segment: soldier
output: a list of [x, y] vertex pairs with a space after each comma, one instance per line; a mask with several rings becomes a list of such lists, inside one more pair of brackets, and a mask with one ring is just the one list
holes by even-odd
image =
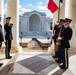
[[[54, 30], [54, 43], [56, 47], [57, 39], [58, 41], [59, 32], [61, 28], [63, 25], [64, 19], [60, 19], [59, 22], [59, 24], [57, 25], [55, 25]], [[55, 47], [55, 55], [55, 56], [52, 57], [57, 58], [58, 58], [58, 49], [57, 51]]]
[[12, 28], [13, 24], [11, 22], [10, 24], [11, 18], [12, 17], [7, 17], [6, 20], [6, 24], [4, 26], [5, 31], [6, 35], [5, 33], [6, 46], [5, 55], [6, 55], [6, 59], [9, 59], [13, 57], [11, 55], [10, 57], [11, 44], [13, 39], [12, 32]]
[[[2, 27], [0, 23], [0, 49], [1, 49], [2, 43], [4, 40], [3, 36]], [[0, 63], [0, 68], [3, 64], [4, 63]], [[0, 16], [0, 21], [1, 23], [1, 14]]]
[[[70, 26], [69, 26], [72, 20], [67, 18], [65, 18], [65, 20], [64, 27], [62, 31], [62, 35], [60, 37], [60, 43], [59, 48], [58, 55], [60, 55], [61, 59], [63, 64], [59, 66], [61, 69], [67, 69], [69, 67], [68, 62], [68, 48], [70, 48], [70, 45], [69, 40], [71, 40], [73, 30], [72, 32], [72, 30]], [[59, 51], [60, 51], [60, 52], [59, 53]], [[58, 58], [59, 58], [59, 57], [58, 56]]]
[[[64, 28], [64, 24], [65, 20], [64, 19], [60, 19], [59, 26], [58, 37], [57, 38], [57, 43], [56, 43], [57, 45], [60, 40], [60, 38], [58, 38], [60, 36], [61, 36], [62, 33], [60, 33], [63, 29]], [[58, 57], [58, 60], [56, 60], [57, 63], [61, 63], [61, 57], [60, 52], [61, 54], [60, 46], [58, 46], [57, 51], [58, 55], [57, 53]]]
[[[54, 40], [54, 46], [55, 46], [57, 41], [59, 30], [59, 22], [58, 20], [55, 24], [53, 32], [53, 36], [52, 37]], [[57, 58], [57, 54], [58, 54], [56, 50], [55, 51], [55, 55], [52, 57]]]

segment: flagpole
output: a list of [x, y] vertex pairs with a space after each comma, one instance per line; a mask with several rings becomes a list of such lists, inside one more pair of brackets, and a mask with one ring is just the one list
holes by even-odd
[[59, 4], [58, 15], [58, 22], [60, 18], [60, 0], [59, 0]]

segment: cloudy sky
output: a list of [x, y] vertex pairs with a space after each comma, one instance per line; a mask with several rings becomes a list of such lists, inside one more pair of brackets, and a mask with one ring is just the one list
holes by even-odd
[[[46, 13], [47, 16], [53, 17], [52, 13], [47, 9], [48, 0], [20, 0], [19, 9], [20, 16], [21, 15], [25, 12], [36, 10], [40, 12], [42, 12]], [[5, 13], [6, 15], [7, 2], [6, 1], [8, 0], [4, 0], [4, 7], [5, 11], [4, 9]]]

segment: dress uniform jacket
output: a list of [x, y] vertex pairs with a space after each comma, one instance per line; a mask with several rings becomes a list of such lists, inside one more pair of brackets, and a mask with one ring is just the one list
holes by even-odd
[[55, 34], [54, 35], [54, 40], [55, 46], [57, 41], [57, 40], [60, 29], [60, 27], [56, 25], [54, 27]]
[[2, 43], [4, 41], [2, 29], [2, 26], [0, 24], [0, 43]]
[[5, 40], [13, 40], [12, 32], [12, 28], [13, 24], [11, 22], [10, 24], [6, 23], [4, 27], [6, 33], [5, 38]]
[[64, 27], [62, 31], [62, 35], [61, 46], [65, 48], [70, 48], [70, 44], [69, 41], [71, 38], [73, 33], [72, 29], [68, 26], [67, 28]]
[[54, 27], [55, 33], [54, 38], [58, 38], [59, 28], [59, 27], [55, 25]]

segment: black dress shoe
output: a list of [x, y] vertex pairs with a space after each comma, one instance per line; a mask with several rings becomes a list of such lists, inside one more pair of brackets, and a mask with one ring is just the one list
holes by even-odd
[[67, 69], [69, 68], [62, 65], [60, 65], [58, 66], [62, 69]]
[[51, 56], [54, 58], [59, 58], [56, 56]]
[[10, 56], [6, 57], [6, 59], [11, 59], [12, 57], [13, 56]]
[[56, 60], [57, 63], [61, 63], [61, 61], [60, 60]]
[[11, 57], [12, 59], [12, 56], [8, 56]]
[[3, 64], [4, 63], [0, 63], [0, 68]]

